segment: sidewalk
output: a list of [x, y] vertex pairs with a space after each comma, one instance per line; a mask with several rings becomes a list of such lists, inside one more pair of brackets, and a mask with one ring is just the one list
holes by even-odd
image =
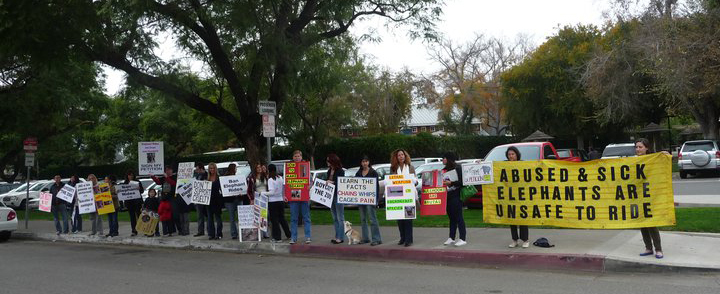
[[[462, 247], [442, 246], [448, 235], [448, 228], [414, 228], [414, 246], [406, 247], [396, 245], [399, 237], [396, 227], [381, 227], [383, 244], [376, 246], [363, 245], [331, 244], [330, 240], [334, 234], [331, 226], [313, 226], [313, 243], [309, 245], [302, 244], [272, 243], [267, 238], [260, 242], [241, 242], [230, 239], [229, 229], [225, 225], [224, 240], [208, 240], [206, 235], [202, 237], [182, 236], [148, 238], [143, 236], [130, 237], [130, 223], [120, 223], [120, 236], [111, 238], [88, 236], [88, 232], [56, 236], [52, 221], [30, 221], [29, 230], [21, 229], [13, 235], [12, 239], [24, 239], [102, 244], [114, 244], [261, 254], [280, 254], [360, 260], [413, 262], [448, 265], [508, 268], [541, 269], [603, 272], [608, 271], [635, 272], [720, 271], [720, 234], [673, 232], [661, 232], [665, 258], [643, 257], [637, 255], [645, 249], [639, 230], [581, 230], [559, 229], [530, 229], [530, 241], [546, 236], [555, 247], [508, 248], [511, 233], [506, 228], [468, 228], [468, 244]], [[196, 223], [191, 223], [191, 234], [196, 233]], [[299, 241], [304, 240], [301, 231]]]

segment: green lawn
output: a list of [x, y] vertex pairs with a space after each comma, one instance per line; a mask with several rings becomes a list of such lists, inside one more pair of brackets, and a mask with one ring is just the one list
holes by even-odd
[[[720, 208], [713, 207], [709, 208], [676, 208], [676, 219], [677, 223], [675, 226], [663, 227], [660, 230], [669, 231], [703, 232], [714, 233], [720, 233]], [[465, 222], [468, 227], [508, 227], [504, 225], [487, 224], [482, 222], [482, 210], [478, 209], [469, 209], [464, 211]], [[448, 220], [447, 216], [423, 216], [413, 222], [415, 227], [448, 227]], [[311, 215], [313, 224], [324, 225], [331, 225], [332, 221], [331, 212], [327, 209], [313, 209]], [[345, 219], [355, 224], [360, 224], [359, 214], [359, 210], [355, 209], [345, 209]], [[31, 211], [31, 220], [52, 220], [52, 214], [36, 211]], [[377, 214], [381, 226], [395, 226], [397, 222], [385, 220], [385, 210], [378, 210]], [[120, 221], [129, 221], [128, 213], [122, 211], [118, 217]], [[196, 214], [193, 210], [190, 217], [192, 222], [197, 220]], [[18, 211], [19, 220], [24, 220], [24, 211]], [[228, 221], [229, 214], [224, 213], [222, 218]], [[289, 220], [289, 210], [286, 210], [286, 215]]]

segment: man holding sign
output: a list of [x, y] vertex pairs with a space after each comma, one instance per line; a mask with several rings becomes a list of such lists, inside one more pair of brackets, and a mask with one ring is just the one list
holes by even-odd
[[311, 224], [309, 200], [309, 178], [310, 174], [308, 162], [303, 161], [301, 150], [295, 150], [293, 153], [293, 161], [285, 164], [285, 200], [289, 202], [291, 213], [291, 222], [290, 226], [291, 232], [291, 239], [290, 244], [296, 244], [298, 235], [297, 233], [298, 221], [298, 217], [302, 216], [305, 236], [305, 244], [311, 243]]
[[[58, 197], [58, 195], [64, 186], [64, 183], [62, 183], [60, 174], [54, 177], [54, 184], [50, 188], [50, 192], [52, 195], [52, 204], [51, 211], [52, 213], [57, 235], [69, 233], [69, 226], [67, 206], [67, 202]], [[62, 226], [61, 228], [60, 217], [62, 217]]]

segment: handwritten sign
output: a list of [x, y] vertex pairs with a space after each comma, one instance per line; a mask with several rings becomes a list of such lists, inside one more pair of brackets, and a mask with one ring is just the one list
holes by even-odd
[[333, 201], [333, 197], [335, 189], [335, 185], [329, 184], [324, 180], [317, 178], [314, 182], [310, 192], [310, 197], [312, 201], [319, 203], [329, 208], [331, 207]]
[[212, 182], [208, 181], [194, 181], [192, 184], [192, 192], [191, 203], [206, 205], [209, 205], [210, 201], [211, 193]]
[[56, 197], [71, 204], [74, 198], [76, 188], [67, 184], [61, 188]]
[[463, 175], [462, 180], [463, 185], [474, 185], [493, 184], [493, 162], [481, 162], [483, 163], [467, 164], [462, 164], [462, 171]]
[[338, 183], [337, 187], [338, 191], [338, 198], [337, 202], [340, 204], [363, 205], [376, 205], [377, 193], [377, 178], [351, 177], [338, 177]]
[[238, 215], [238, 226], [240, 229], [249, 228], [258, 228], [255, 224], [255, 205], [240, 205], [237, 207]]
[[132, 182], [128, 184], [123, 184], [117, 185], [118, 200], [125, 201], [135, 199], [141, 199], [142, 197], [139, 190], [139, 183], [135, 182]]
[[51, 212], [51, 210], [52, 194], [47, 192], [40, 192], [39, 210], [42, 211], [47, 212]]
[[234, 175], [232, 176], [223, 176], [219, 177], [222, 193], [224, 197], [238, 196], [239, 195], [247, 194], [247, 183], [245, 179], [238, 175]]
[[92, 213], [96, 211], [95, 199], [94, 195], [94, 191], [92, 182], [84, 182], [76, 184], [76, 189], [78, 200], [78, 210], [80, 214]]
[[158, 175], [163, 174], [164, 164], [163, 142], [138, 142], [138, 155], [139, 175]]

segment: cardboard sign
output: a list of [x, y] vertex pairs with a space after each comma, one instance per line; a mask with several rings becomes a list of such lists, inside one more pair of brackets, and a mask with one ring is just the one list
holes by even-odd
[[329, 208], [331, 207], [333, 200], [334, 193], [335, 189], [335, 185], [329, 184], [324, 180], [318, 178], [314, 180], [313, 186], [310, 192], [310, 198], [311, 200]]
[[72, 202], [74, 198], [76, 188], [67, 184], [65, 184], [57, 194], [57, 198], [58, 198], [68, 203], [72, 203]]
[[269, 200], [267, 195], [257, 195], [255, 198], [254, 209], [255, 219], [254, 217], [255, 222], [254, 225], [262, 231], [267, 233], [268, 226], [267, 222], [268, 216], [268, 200]]
[[193, 177], [194, 166], [194, 162], [182, 162], [178, 164], [177, 179], [192, 179]]
[[465, 186], [472, 185], [493, 184], [493, 162], [481, 162], [483, 163], [467, 164], [462, 165], [462, 174], [463, 172], [462, 184]]
[[134, 181], [127, 184], [121, 184], [116, 186], [118, 196], [118, 200], [125, 201], [135, 199], [141, 199], [142, 196], [139, 190], [139, 183]]
[[247, 185], [246, 179], [238, 175], [234, 175], [232, 176], [223, 176], [219, 177], [223, 197], [228, 197], [242, 195], [247, 193], [248, 186]]
[[181, 179], [183, 180], [178, 180], [176, 186], [176, 193], [184, 200], [187, 205], [189, 205], [194, 202], [192, 202], [193, 184], [194, 180], [192, 179]]
[[212, 182], [208, 181], [194, 181], [192, 184], [192, 192], [191, 203], [206, 205], [209, 205], [210, 201], [211, 194]]
[[238, 226], [240, 229], [249, 228], [258, 228], [255, 224], [255, 205], [238, 205], [237, 209], [238, 213]]
[[389, 220], [416, 219], [416, 206], [415, 201], [417, 192], [415, 186], [408, 184], [402, 185], [389, 185], [385, 187], [386, 207], [386, 219]]
[[163, 142], [138, 142], [138, 165], [139, 175], [159, 175], [163, 174], [164, 170], [164, 161]]
[[309, 201], [310, 197], [309, 193], [310, 187], [310, 167], [309, 162], [304, 161], [300, 162], [289, 162], [285, 164], [285, 186], [284, 195], [287, 201]]
[[421, 198], [420, 214], [424, 216], [427, 215], [446, 215], [447, 197], [447, 187], [422, 187]]
[[110, 190], [110, 185], [107, 183], [101, 183], [98, 185], [99, 193], [94, 195], [95, 201], [96, 210], [99, 215], [103, 215], [115, 212], [115, 208], [113, 203], [112, 196]]
[[416, 182], [417, 184], [417, 179], [415, 175], [406, 175], [401, 174], [397, 175], [386, 175], [385, 178], [385, 185], [415, 185]]
[[158, 213], [146, 210], [143, 210], [138, 218], [136, 225], [136, 229], [138, 232], [147, 236], [151, 236], [155, 234], [155, 230], [159, 222], [159, 217]]
[[80, 214], [92, 213], [96, 211], [95, 199], [93, 186], [91, 182], [84, 182], [80, 183], [77, 183], [75, 188], [77, 193], [78, 201], [78, 210]]
[[337, 203], [341, 204], [362, 205], [377, 205], [377, 178], [355, 177], [338, 177], [337, 190], [338, 188], [338, 198]]
[[47, 192], [40, 192], [39, 199], [39, 210], [42, 211], [47, 212], [51, 212], [51, 210], [52, 194]]
[[246, 242], [250, 241], [255, 242], [260, 242], [261, 240], [261, 235], [258, 228], [244, 228], [240, 230], [239, 242]]

